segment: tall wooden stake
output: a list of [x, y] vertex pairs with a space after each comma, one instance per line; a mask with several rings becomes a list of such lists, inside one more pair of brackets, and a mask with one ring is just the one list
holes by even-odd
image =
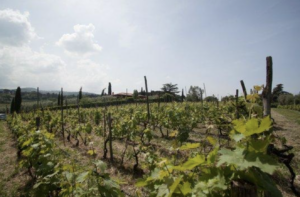
[[240, 81], [244, 95], [245, 100], [247, 100], [247, 91], [244, 83], [243, 80]]
[[271, 99], [272, 95], [271, 92], [272, 88], [273, 72], [273, 68], [272, 57], [270, 56], [269, 55], [266, 59], [266, 84], [264, 88], [262, 93], [263, 101], [263, 106], [264, 108], [263, 115], [266, 116], [270, 115], [271, 117]]
[[108, 121], [109, 135], [109, 141], [110, 155], [110, 161], [113, 162], [113, 156], [112, 141], [112, 130], [111, 126], [112, 128], [112, 122], [111, 115], [112, 114], [108, 113]]
[[61, 121], [62, 133], [64, 145], [65, 145], [65, 141], [64, 128], [63, 112], [63, 88], [61, 88], [61, 99], [60, 100], [61, 104], [60, 102], [61, 106]]
[[204, 111], [203, 98], [203, 92], [201, 88], [200, 89], [201, 103], [201, 113], [202, 121], [204, 121]]
[[148, 122], [150, 121], [150, 110], [149, 106], [148, 93], [147, 79], [145, 75], [144, 78], [145, 82], [146, 94], [147, 108]]
[[239, 115], [238, 104], [239, 90], [237, 89], [236, 88], [236, 93], [235, 97], [236, 101], [236, 119], [239, 119]]
[[39, 108], [39, 87], [37, 87], [37, 108]]

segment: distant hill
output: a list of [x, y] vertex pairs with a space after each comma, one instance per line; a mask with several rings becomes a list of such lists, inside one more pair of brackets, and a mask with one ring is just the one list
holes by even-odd
[[[57, 94], [61, 91], [59, 90], [39, 90], [40, 94]], [[37, 91], [36, 88], [32, 88], [28, 87], [29, 88], [21, 88], [21, 91], [22, 93], [35, 92]], [[65, 96], [72, 95], [78, 96], [76, 95], [78, 95], [78, 91], [76, 92], [71, 92], [65, 91], [63, 92]], [[8, 89], [2, 88], [1, 90], [0, 88], [0, 93], [3, 93], [6, 89], [6, 91], [15, 92], [16, 89]], [[87, 92], [82, 92], [83, 95], [89, 95], [96, 96], [100, 94], [98, 94]]]

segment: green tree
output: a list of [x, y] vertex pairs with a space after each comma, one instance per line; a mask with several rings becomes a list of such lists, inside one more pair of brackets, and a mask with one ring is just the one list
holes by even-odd
[[173, 94], [168, 93], [164, 93], [162, 97], [165, 102], [172, 102], [175, 98]]
[[78, 96], [79, 102], [82, 98], [82, 86], [79, 91], [79, 94]]
[[180, 92], [178, 90], [177, 84], [167, 83], [168, 84], [163, 84], [163, 87], [161, 89], [164, 93], [168, 93], [174, 95]]
[[13, 114], [15, 111], [15, 98], [12, 98], [10, 109], [10, 113]]
[[19, 86], [16, 91], [15, 98], [15, 111], [18, 113], [20, 113], [22, 100], [21, 93], [21, 89]]
[[276, 103], [280, 101], [278, 100], [280, 95], [288, 95], [292, 94], [283, 90], [283, 84], [277, 84], [276, 87], [273, 88], [272, 95], [272, 102]]
[[234, 101], [235, 99], [236, 98], [232, 95], [228, 95], [230, 96], [226, 96], [221, 99], [221, 101], [227, 102], [230, 101]]
[[138, 91], [136, 90], [134, 90], [133, 95], [133, 97], [135, 100], [138, 99]]
[[218, 98], [213, 95], [214, 96], [209, 96], [204, 99], [205, 101], [210, 102], [217, 102], [218, 100]]
[[101, 96], [104, 96], [105, 94], [105, 92], [106, 88], [104, 88], [101, 93]]
[[278, 101], [280, 105], [290, 105], [294, 104], [294, 96], [291, 94], [281, 94], [280, 96], [279, 94]]
[[201, 97], [202, 91], [198, 86], [190, 86], [190, 88], [187, 95], [187, 100], [190, 101], [201, 101]]
[[181, 101], [182, 103], [184, 99], [185, 98], [184, 93], [182, 88]]
[[109, 81], [108, 90], [108, 95], [111, 95], [112, 91], [112, 87], [110, 82]]

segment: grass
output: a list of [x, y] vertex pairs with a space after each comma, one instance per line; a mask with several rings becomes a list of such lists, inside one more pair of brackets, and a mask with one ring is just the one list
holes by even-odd
[[292, 110], [286, 109], [276, 108], [271, 109], [273, 110], [284, 116], [289, 120], [293, 121], [299, 124], [300, 126], [300, 112]]

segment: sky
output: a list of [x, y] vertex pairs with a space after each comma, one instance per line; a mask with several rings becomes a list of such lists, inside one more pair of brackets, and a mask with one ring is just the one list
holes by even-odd
[[283, 83], [284, 90], [297, 95], [300, 91], [300, 0], [163, 0], [42, 0], [0, 0], [0, 88], [33, 87], [38, 87], [43, 90], [59, 90], [62, 86], [65, 91], [78, 91], [82, 85], [83, 91], [99, 93], [111, 83], [113, 92], [131, 92], [135, 89], [140, 90], [144, 85], [144, 76], [147, 76], [148, 90], [158, 90], [166, 83], [178, 84], [179, 89], [188, 90], [191, 85], [202, 87], [205, 82], [207, 95], [224, 96], [235, 94], [236, 88], [241, 91], [240, 80], [244, 80], [248, 92], [255, 85], [266, 84], [266, 56], [273, 56], [273, 88], [276, 84]]

